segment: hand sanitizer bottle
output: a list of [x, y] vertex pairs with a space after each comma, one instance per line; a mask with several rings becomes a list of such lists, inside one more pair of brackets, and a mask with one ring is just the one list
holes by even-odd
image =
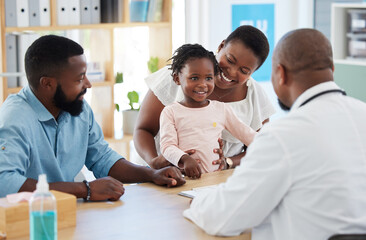
[[57, 240], [57, 221], [56, 200], [53, 194], [49, 190], [49, 186], [47, 182], [46, 174], [40, 174], [39, 177], [35, 192], [33, 194], [29, 202], [30, 210], [30, 240]]

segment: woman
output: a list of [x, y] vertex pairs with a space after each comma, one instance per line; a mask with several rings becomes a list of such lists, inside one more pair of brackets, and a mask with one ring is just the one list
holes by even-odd
[[[239, 27], [235, 30], [219, 45], [216, 57], [222, 72], [215, 80], [215, 87], [213, 92], [207, 99], [216, 100], [230, 104], [238, 118], [250, 126], [257, 132], [275, 111], [261, 86], [250, 77], [263, 63], [267, 57], [269, 52], [269, 47], [268, 40], [262, 32], [254, 27], [245, 25]], [[164, 106], [172, 103], [175, 101], [180, 101], [183, 97], [181, 90], [172, 79], [171, 70], [167, 67], [165, 67], [146, 78], [145, 80], [150, 89], [147, 94], [142, 103], [134, 134], [134, 143], [137, 151], [142, 158], [153, 168], [158, 169], [170, 165], [170, 164], [160, 153], [158, 134], [159, 130], [159, 118]], [[224, 131], [222, 136], [223, 140], [223, 156], [228, 157], [229, 166], [234, 167], [240, 164], [240, 160], [245, 154], [245, 146], [238, 140], [231, 136], [228, 132]], [[220, 164], [221, 160], [213, 161], [213, 164]], [[193, 153], [193, 150], [186, 153]]]

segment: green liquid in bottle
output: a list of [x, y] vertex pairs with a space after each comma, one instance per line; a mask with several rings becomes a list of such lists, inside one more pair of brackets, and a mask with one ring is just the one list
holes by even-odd
[[54, 211], [50, 211], [42, 212], [42, 213], [38, 211], [36, 212], [31, 212], [30, 225], [30, 239], [33, 240], [57, 240], [57, 232], [56, 219], [57, 215]]

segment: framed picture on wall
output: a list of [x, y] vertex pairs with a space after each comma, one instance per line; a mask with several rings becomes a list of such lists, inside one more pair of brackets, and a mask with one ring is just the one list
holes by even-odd
[[270, 47], [270, 51], [269, 56], [261, 67], [257, 71], [252, 74], [253, 78], [257, 81], [269, 81], [271, 78], [271, 60], [272, 52], [274, 47], [275, 19], [275, 3], [233, 3], [231, 6], [231, 23], [232, 31], [238, 27], [242, 25], [251, 25], [259, 29], [267, 36], [269, 43]]

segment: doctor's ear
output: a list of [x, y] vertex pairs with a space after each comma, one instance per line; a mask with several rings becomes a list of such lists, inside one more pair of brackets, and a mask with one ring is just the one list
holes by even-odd
[[179, 77], [177, 73], [174, 73], [173, 75], [173, 79], [176, 84], [179, 85], [180, 85]]
[[285, 85], [287, 83], [287, 79], [286, 68], [284, 65], [280, 64], [278, 64], [277, 67], [278, 74], [279, 76], [279, 80], [278, 84], [281, 85]]

